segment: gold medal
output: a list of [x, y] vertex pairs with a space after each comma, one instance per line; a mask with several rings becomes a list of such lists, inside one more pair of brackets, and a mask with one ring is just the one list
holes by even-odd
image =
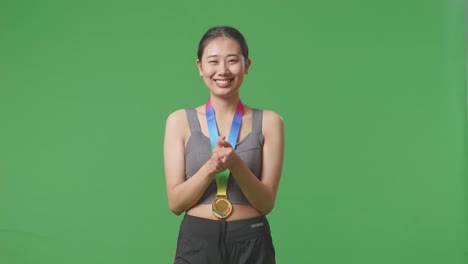
[[214, 216], [218, 218], [223, 219], [228, 217], [232, 211], [232, 205], [227, 198], [228, 197], [221, 197], [217, 196], [213, 202], [212, 205], [212, 212]]

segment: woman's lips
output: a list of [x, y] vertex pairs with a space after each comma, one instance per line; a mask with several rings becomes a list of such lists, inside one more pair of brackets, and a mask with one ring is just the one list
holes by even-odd
[[233, 80], [234, 79], [216, 79], [214, 80], [217, 86], [221, 88], [225, 88], [228, 87]]

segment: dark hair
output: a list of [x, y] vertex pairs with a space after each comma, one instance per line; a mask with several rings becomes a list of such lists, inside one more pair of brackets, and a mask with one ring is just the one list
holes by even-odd
[[197, 56], [200, 61], [203, 53], [204, 49], [208, 43], [210, 41], [216, 38], [225, 36], [230, 38], [236, 41], [239, 45], [241, 49], [242, 54], [245, 60], [249, 59], [248, 58], [248, 46], [244, 37], [238, 30], [232, 27], [226, 26], [220, 26], [214, 27], [209, 29], [203, 36], [199, 43], [198, 51]]

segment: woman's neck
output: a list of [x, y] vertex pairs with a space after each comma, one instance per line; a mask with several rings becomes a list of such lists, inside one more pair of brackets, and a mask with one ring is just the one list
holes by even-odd
[[221, 98], [214, 96], [210, 96], [210, 100], [214, 110], [217, 116], [226, 115], [232, 115], [235, 113], [238, 103], [240, 99], [238, 95], [237, 96], [229, 98]]

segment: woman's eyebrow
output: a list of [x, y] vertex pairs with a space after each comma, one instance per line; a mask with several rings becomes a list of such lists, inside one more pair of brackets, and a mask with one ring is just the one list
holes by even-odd
[[[237, 54], [229, 54], [225, 57], [236, 56], [234, 57], [239, 57], [239, 55]], [[218, 57], [218, 55], [208, 55], [207, 58]]]

